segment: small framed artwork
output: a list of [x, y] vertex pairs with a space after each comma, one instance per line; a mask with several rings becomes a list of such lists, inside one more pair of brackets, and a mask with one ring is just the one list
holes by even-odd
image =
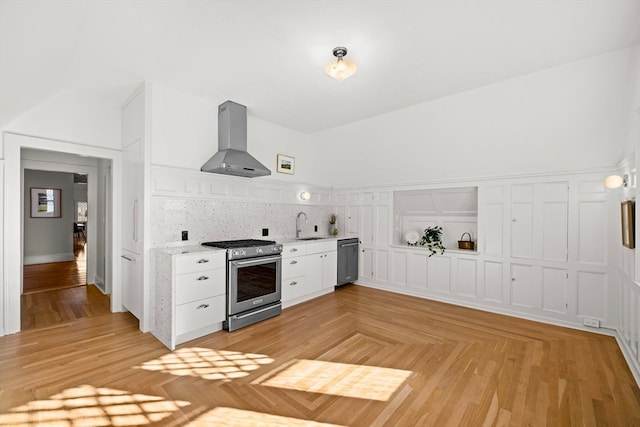
[[621, 214], [622, 236], [622, 242], [623, 246], [631, 249], [635, 249], [635, 202], [631, 200], [621, 203]]
[[290, 174], [294, 175], [295, 167], [295, 159], [289, 156], [281, 154], [277, 154], [277, 172], [281, 173]]
[[30, 218], [61, 218], [61, 189], [45, 188], [30, 188], [31, 201]]

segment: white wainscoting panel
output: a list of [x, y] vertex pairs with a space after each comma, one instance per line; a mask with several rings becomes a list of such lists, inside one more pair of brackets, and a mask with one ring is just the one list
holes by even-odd
[[429, 258], [427, 274], [428, 289], [438, 292], [447, 293], [447, 294], [451, 293], [451, 257], [434, 256]]
[[389, 266], [389, 252], [386, 250], [376, 250], [375, 258], [376, 260], [376, 280], [386, 282], [389, 276], [388, 274]]
[[485, 261], [484, 266], [484, 300], [491, 302], [505, 303], [503, 277], [504, 277], [503, 270], [503, 262]]
[[457, 260], [457, 294], [466, 297], [477, 298], [477, 260], [473, 259], [464, 259], [462, 258]]
[[480, 239], [484, 244], [484, 252], [488, 255], [503, 255], [503, 246], [504, 204], [489, 204], [484, 207], [485, 214], [483, 218], [484, 222], [482, 225], [484, 238]]
[[427, 256], [424, 254], [412, 252], [408, 254], [407, 265], [407, 284], [412, 287], [424, 290], [427, 290]]
[[583, 263], [604, 265], [606, 262], [606, 227], [603, 227], [607, 218], [606, 213], [606, 203], [601, 201], [581, 201], [579, 204], [579, 225], [578, 262]]
[[392, 278], [391, 280], [393, 285], [406, 286], [407, 284], [407, 272], [408, 268], [407, 263], [407, 253], [403, 251], [393, 251], [391, 257], [392, 255]]
[[578, 271], [578, 300], [577, 315], [580, 316], [599, 319], [603, 321], [606, 320], [606, 310], [605, 310], [607, 298], [607, 276], [605, 273]]
[[[543, 206], [543, 233], [542, 258], [546, 260], [559, 261], [563, 262], [567, 261], [568, 239], [568, 205], [566, 201], [558, 202], [545, 202]], [[565, 198], [566, 196], [566, 185], [565, 187]]]

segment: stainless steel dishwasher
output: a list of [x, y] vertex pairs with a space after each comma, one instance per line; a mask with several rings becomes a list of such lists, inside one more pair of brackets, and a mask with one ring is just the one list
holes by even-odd
[[358, 251], [359, 243], [358, 238], [349, 238], [347, 239], [339, 239], [337, 243], [337, 286], [343, 285], [348, 283], [352, 283], [358, 279]]

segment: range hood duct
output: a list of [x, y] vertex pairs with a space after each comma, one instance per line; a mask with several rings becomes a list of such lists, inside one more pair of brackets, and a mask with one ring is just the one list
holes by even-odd
[[218, 107], [218, 152], [201, 167], [201, 171], [206, 172], [246, 177], [254, 177], [270, 175], [272, 172], [247, 152], [247, 118], [246, 107], [231, 101], [227, 101]]

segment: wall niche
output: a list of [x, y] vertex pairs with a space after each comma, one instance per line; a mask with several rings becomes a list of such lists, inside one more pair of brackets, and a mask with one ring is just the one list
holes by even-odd
[[[430, 226], [441, 226], [443, 230], [442, 240], [446, 250], [458, 250], [458, 241], [464, 233], [469, 233], [472, 240], [476, 242], [477, 236], [478, 187], [468, 187], [435, 188], [397, 191], [394, 192], [394, 223], [393, 244], [407, 246], [406, 234], [413, 231], [422, 236], [424, 229]], [[464, 239], [468, 240], [466, 234]]]

